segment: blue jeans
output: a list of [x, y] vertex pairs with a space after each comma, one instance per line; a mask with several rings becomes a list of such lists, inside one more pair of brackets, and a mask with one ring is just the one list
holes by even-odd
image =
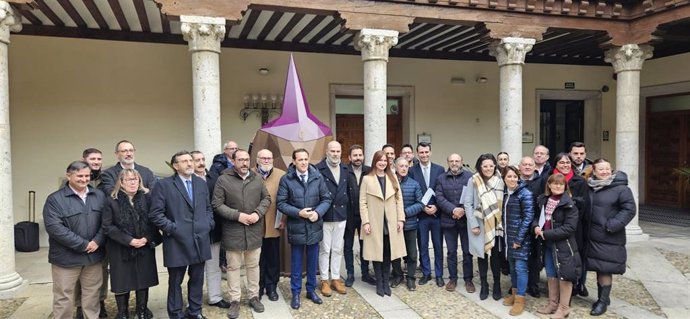
[[548, 278], [554, 278], [558, 277], [556, 268], [553, 257], [554, 257], [553, 250], [554, 241], [545, 241], [544, 255], [544, 265], [546, 273]]
[[463, 260], [462, 259], [463, 273], [463, 280], [467, 282], [473, 280], [473, 263], [472, 256], [469, 251], [468, 232], [467, 230], [466, 219], [461, 219], [460, 221], [456, 221], [454, 226], [450, 228], [443, 228], [443, 236], [445, 239], [447, 247], [447, 261], [450, 280], [457, 280], [458, 276], [457, 260], [458, 238], [460, 238]]
[[443, 258], [442, 235], [441, 223], [439, 218], [431, 217], [421, 217], [419, 219], [418, 236], [420, 245], [419, 250], [420, 255], [422, 272], [424, 276], [431, 276], [429, 249], [429, 232], [431, 232], [431, 239], [434, 250], [434, 261], [436, 278], [443, 278]]
[[508, 260], [509, 264], [512, 287], [517, 289], [517, 295], [524, 296], [526, 292], [527, 285], [528, 279], [528, 261], [509, 257]]
[[293, 294], [298, 294], [301, 292], [302, 280], [302, 262], [306, 248], [306, 265], [307, 277], [306, 288], [307, 292], [314, 292], [316, 288], [316, 271], [318, 263], [319, 243], [311, 245], [291, 245], [291, 289]]

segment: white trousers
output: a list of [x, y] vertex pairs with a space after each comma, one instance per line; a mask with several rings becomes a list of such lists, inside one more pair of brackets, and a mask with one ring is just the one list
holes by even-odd
[[330, 278], [334, 280], [340, 279], [340, 269], [343, 256], [344, 240], [344, 236], [346, 225], [346, 221], [339, 222], [323, 222], [323, 239], [320, 243], [319, 261], [319, 265], [321, 277], [322, 280], [329, 280], [329, 264], [330, 266]]
[[219, 264], [220, 246], [220, 242], [211, 244], [212, 259], [205, 261], [204, 271], [206, 278], [206, 282], [208, 293], [209, 304], [214, 304], [221, 301], [223, 298], [221, 287], [221, 283], [222, 277], [221, 270]]

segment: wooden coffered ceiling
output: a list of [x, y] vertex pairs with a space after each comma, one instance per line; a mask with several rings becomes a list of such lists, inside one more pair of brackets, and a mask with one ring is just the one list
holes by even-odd
[[[526, 58], [527, 63], [546, 63], [592, 65], [605, 65], [603, 57], [605, 48], [610, 46], [614, 37], [628, 26], [632, 35], [654, 29], [651, 44], [655, 47], [654, 58], [690, 52], [690, 9], [689, 0], [602, 1], [568, 0], [406, 0], [372, 1], [358, 0], [340, 1], [344, 10], [321, 8], [334, 0], [304, 1], [259, 1], [228, 1], [217, 7], [218, 16], [228, 17], [230, 11], [240, 6], [239, 21], [229, 20], [223, 47], [347, 54], [358, 54], [353, 45], [356, 23], [360, 17], [373, 14], [355, 5], [368, 4], [372, 12], [384, 8], [397, 8], [398, 11], [385, 11], [395, 19], [407, 14], [411, 23], [405, 23], [397, 45], [389, 51], [391, 56], [417, 58], [494, 61], [488, 53], [488, 46], [496, 29], [490, 30], [494, 25], [502, 23], [509, 28], [512, 20], [544, 25], [546, 31]], [[16, 0], [12, 5], [22, 16], [23, 29], [19, 34], [165, 43], [186, 44], [181, 35], [178, 13], [185, 10], [184, 3], [197, 5], [193, 9], [213, 10], [212, 0], [179, 1], [154, 0]], [[650, 22], [648, 17], [663, 17]], [[555, 24], [554, 20], [568, 23]]]

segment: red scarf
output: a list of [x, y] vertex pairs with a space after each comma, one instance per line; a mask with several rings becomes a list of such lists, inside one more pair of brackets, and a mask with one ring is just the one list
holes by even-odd
[[560, 174], [565, 176], [566, 182], [569, 182], [572, 178], [574, 175], [574, 171], [572, 168], [568, 174], [561, 173], [556, 167], [553, 172], [555, 174]]

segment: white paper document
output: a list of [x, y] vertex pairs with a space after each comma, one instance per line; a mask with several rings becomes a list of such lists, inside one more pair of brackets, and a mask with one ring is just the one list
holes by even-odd
[[432, 188], [428, 188], [422, 198], [422, 202], [424, 205], [428, 205], [428, 204], [431, 199], [431, 198], [435, 196], [435, 193], [433, 189]]
[[283, 217], [283, 213], [278, 210], [276, 210], [276, 218], [274, 224], [274, 228], [279, 228], [281, 221]]

